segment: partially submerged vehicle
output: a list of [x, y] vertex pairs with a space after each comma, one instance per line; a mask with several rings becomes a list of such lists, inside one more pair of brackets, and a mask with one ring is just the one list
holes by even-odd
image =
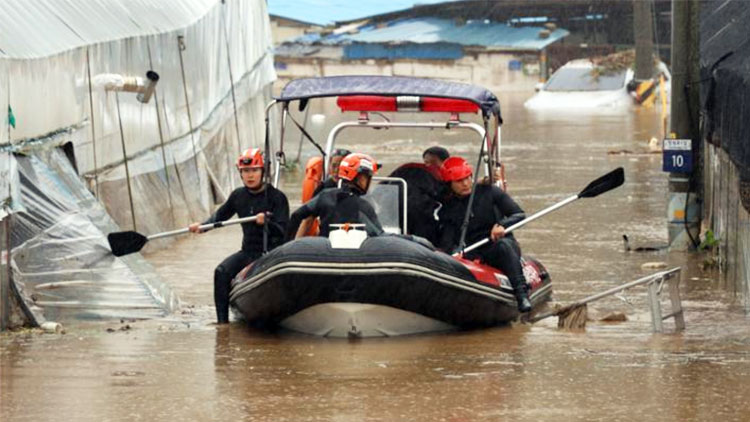
[[[634, 81], [634, 72], [630, 66], [608, 69], [589, 59], [577, 59], [567, 63], [554, 72], [547, 82], [540, 86], [537, 93], [524, 103], [525, 107], [532, 110], [560, 110], [600, 112], [615, 112], [631, 110], [635, 105], [654, 101], [661, 93], [659, 86], [661, 74], [667, 81], [669, 72], [664, 64], [659, 62], [656, 67], [655, 77], [651, 80], [639, 82]], [[668, 84], [665, 84], [664, 98], [669, 99]]]
[[[344, 337], [388, 336], [493, 326], [509, 322], [519, 316], [516, 300], [508, 278], [497, 269], [437, 250], [425, 238], [424, 227], [436, 226], [432, 211], [419, 202], [427, 181], [441, 184], [423, 164], [407, 163], [392, 173], [391, 177], [373, 177], [374, 187], [368, 195], [386, 231], [385, 235], [370, 237], [353, 224], [331, 231], [329, 237], [305, 237], [289, 242], [261, 257], [233, 280], [230, 302], [250, 324], [268, 327], [278, 326], [313, 335]], [[497, 98], [485, 89], [470, 85], [410, 77], [340, 76], [302, 79], [291, 81], [266, 111], [281, 106], [281, 126], [290, 116], [290, 103], [299, 102], [302, 110], [311, 99], [335, 97], [342, 112], [356, 112], [356, 118], [341, 122], [331, 129], [324, 149], [319, 147], [325, 157], [330, 156], [341, 132], [403, 127], [423, 134], [436, 129], [469, 132], [476, 141], [480, 160], [474, 175], [476, 185], [480, 165], [491, 182], [504, 183], [493, 179], [495, 166], [500, 163], [500, 108]], [[532, 306], [537, 307], [551, 296], [550, 276], [541, 263], [531, 257], [523, 257], [523, 266]], [[371, 120], [370, 114], [401, 111], [435, 114], [432, 121]], [[480, 114], [482, 124], [461, 120], [460, 113]], [[277, 151], [274, 176], [277, 184], [284, 154]], [[409, 220], [432, 219], [430, 224], [418, 226]], [[301, 132], [313, 142], [306, 130]], [[319, 175], [328, 174], [327, 168]]]

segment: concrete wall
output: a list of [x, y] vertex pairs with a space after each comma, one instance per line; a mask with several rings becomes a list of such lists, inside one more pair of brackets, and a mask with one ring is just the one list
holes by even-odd
[[739, 189], [739, 172], [736, 167], [729, 159], [725, 151], [709, 143], [705, 143], [704, 178], [704, 216], [703, 227], [712, 230], [719, 240], [718, 249], [718, 265], [727, 288], [741, 301], [746, 312], [750, 314], [750, 213], [742, 206]]
[[309, 25], [275, 17], [271, 17], [270, 21], [271, 27], [272, 40], [274, 45], [278, 45], [285, 41], [295, 39], [309, 32], [322, 30], [322, 27], [313, 25]]
[[291, 80], [296, 78], [322, 76], [366, 74], [373, 75], [429, 77], [484, 86], [492, 91], [532, 91], [539, 78], [534, 72], [518, 70], [509, 70], [509, 61], [514, 60], [521, 60], [528, 64], [527, 68], [538, 68], [538, 56], [534, 53], [483, 52], [469, 54], [458, 60], [341, 60], [341, 52], [339, 47], [322, 47], [313, 57], [286, 57], [276, 56], [277, 90]]

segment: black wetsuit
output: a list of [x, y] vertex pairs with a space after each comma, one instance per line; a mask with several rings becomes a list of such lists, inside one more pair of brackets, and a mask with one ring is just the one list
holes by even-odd
[[[494, 224], [499, 224], [506, 228], [524, 219], [526, 214], [513, 200], [509, 195], [496, 186], [480, 184], [477, 186], [466, 236], [466, 247], [489, 236]], [[525, 289], [525, 280], [520, 260], [521, 250], [511, 232], [496, 242], [487, 244], [467, 254], [467, 258], [472, 259], [479, 258], [487, 264], [503, 271], [509, 278], [514, 290]], [[441, 235], [438, 247], [447, 252], [453, 252], [459, 245], [461, 228], [470, 195], [460, 198], [453, 195], [439, 212]]]
[[320, 184], [316, 187], [313, 193], [313, 197], [317, 195], [322, 191], [325, 189], [334, 188], [338, 187], [338, 181], [333, 179], [333, 177], [329, 176]]
[[269, 251], [284, 243], [284, 235], [289, 219], [289, 207], [287, 198], [283, 193], [270, 185], [266, 185], [265, 189], [257, 194], [244, 186], [236, 189], [232, 192], [226, 202], [207, 220], [203, 224], [226, 220], [237, 214], [240, 218], [252, 216], [262, 212], [271, 212], [265, 219], [265, 225], [261, 225], [251, 222], [242, 224], [243, 234], [242, 249], [226, 258], [216, 267], [214, 277], [214, 296], [218, 323], [228, 322], [230, 285], [233, 278], [245, 267], [261, 256], [264, 251], [264, 229], [266, 229], [267, 247]]
[[[434, 244], [438, 243], [440, 234], [438, 222], [435, 217], [435, 211], [445, 196], [445, 186], [439, 179], [437, 170], [420, 163], [410, 163], [401, 166], [392, 172], [388, 177], [396, 177], [404, 179], [408, 183], [407, 196], [408, 223], [407, 233], [425, 238]], [[399, 207], [403, 207], [401, 194], [399, 194]]]
[[356, 223], [365, 224], [365, 228], [369, 236], [376, 236], [383, 233], [383, 229], [371, 204], [361, 197], [359, 192], [345, 183], [341, 188], [333, 188], [325, 189], [295, 211], [291, 216], [287, 231], [287, 239], [293, 240], [302, 220], [311, 216], [320, 217], [320, 231], [319, 235], [327, 237], [330, 231], [330, 224]]

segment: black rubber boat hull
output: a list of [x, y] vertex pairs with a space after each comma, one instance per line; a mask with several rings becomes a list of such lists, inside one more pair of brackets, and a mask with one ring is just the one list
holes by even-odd
[[[496, 326], [515, 319], [518, 315], [515, 298], [506, 280], [499, 287], [476, 281], [472, 273], [462, 263], [446, 254], [437, 252], [415, 242], [395, 236], [368, 238], [358, 250], [332, 249], [326, 238], [305, 238], [287, 244], [258, 259], [249, 270], [234, 281], [231, 294], [231, 304], [253, 325], [274, 326], [284, 319], [313, 305], [334, 302], [361, 303], [383, 305], [419, 314], [463, 328]], [[548, 299], [551, 293], [549, 277], [539, 262], [534, 262], [534, 268], [540, 269], [541, 282], [531, 293], [532, 305], [536, 306]]]

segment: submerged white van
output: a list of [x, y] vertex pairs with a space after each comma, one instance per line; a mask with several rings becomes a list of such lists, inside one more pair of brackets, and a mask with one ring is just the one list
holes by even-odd
[[627, 88], [634, 75], [633, 70], [629, 68], [618, 71], [603, 73], [595, 72], [595, 65], [588, 59], [572, 60], [557, 70], [535, 95], [525, 102], [525, 108], [536, 110], [572, 110], [576, 109], [599, 110], [628, 110], [633, 106], [634, 101]]

